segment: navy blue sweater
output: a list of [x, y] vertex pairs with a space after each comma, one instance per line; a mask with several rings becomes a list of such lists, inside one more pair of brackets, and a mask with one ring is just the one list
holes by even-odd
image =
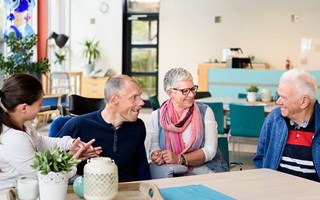
[[[74, 138], [80, 137], [82, 141], [87, 142], [92, 139], [97, 139], [93, 145], [94, 147], [101, 146], [102, 148], [102, 152], [101, 156], [110, 158], [116, 162], [118, 168], [119, 182], [135, 181], [140, 180], [146, 180], [150, 179], [149, 165], [148, 165], [144, 143], [146, 135], [146, 130], [143, 122], [140, 118], [135, 122], [126, 122], [121, 125], [121, 127], [116, 130], [111, 123], [110, 125], [104, 121], [101, 115], [101, 110], [98, 111], [75, 117], [69, 120], [63, 127], [58, 134], [58, 137], [69, 135]], [[83, 175], [83, 168], [86, 163], [85, 161], [78, 165], [78, 170], [76, 174]]]

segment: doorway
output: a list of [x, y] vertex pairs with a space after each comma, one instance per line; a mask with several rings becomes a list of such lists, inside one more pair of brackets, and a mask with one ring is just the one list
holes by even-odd
[[139, 83], [142, 89], [142, 97], [145, 102], [145, 107], [150, 107], [149, 97], [157, 95], [158, 87], [158, 42], [159, 18], [158, 9], [156, 10], [149, 11], [138, 9], [132, 9], [132, 6], [129, 1], [128, 3], [124, 18], [124, 37], [123, 50], [124, 48], [123, 57], [123, 73], [131, 76], [135, 78]]

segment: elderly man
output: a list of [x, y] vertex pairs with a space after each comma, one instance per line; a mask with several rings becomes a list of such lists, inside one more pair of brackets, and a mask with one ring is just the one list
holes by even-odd
[[320, 108], [317, 99], [317, 84], [315, 78], [303, 70], [297, 69], [293, 69], [286, 72], [281, 76], [278, 88], [279, 99], [275, 103], [281, 106], [271, 112], [266, 119], [262, 128], [256, 154], [253, 161], [256, 168], [269, 168], [290, 174], [319, 182], [320, 172]]
[[[145, 126], [142, 120], [137, 118], [144, 103], [141, 97], [141, 89], [137, 82], [132, 78], [126, 75], [119, 75], [111, 78], [106, 82], [104, 91], [106, 103], [105, 109], [75, 117], [68, 121], [58, 135], [60, 137], [67, 135], [75, 137], [79, 137], [86, 142], [93, 138], [96, 139], [95, 145], [102, 147], [102, 151], [101, 156], [105, 157], [109, 157], [114, 160], [118, 167], [119, 181], [121, 182], [143, 180], [150, 179], [149, 165], [148, 165], [144, 143], [146, 135], [146, 131]], [[78, 174], [83, 174], [83, 168], [85, 163], [81, 163], [78, 167]]]

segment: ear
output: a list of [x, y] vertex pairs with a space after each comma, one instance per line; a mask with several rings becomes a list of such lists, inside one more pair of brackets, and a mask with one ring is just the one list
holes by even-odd
[[174, 91], [170, 89], [169, 88], [166, 92], [169, 97], [171, 98], [172, 95]]
[[304, 96], [302, 97], [301, 108], [304, 109], [310, 104], [310, 100], [309, 96]]
[[119, 101], [119, 96], [115, 94], [111, 95], [111, 97], [109, 99], [109, 103], [112, 105], [116, 105]]
[[29, 106], [25, 103], [21, 104], [20, 104], [16, 107], [16, 111], [17, 110], [21, 113], [25, 114], [27, 111], [27, 106]]

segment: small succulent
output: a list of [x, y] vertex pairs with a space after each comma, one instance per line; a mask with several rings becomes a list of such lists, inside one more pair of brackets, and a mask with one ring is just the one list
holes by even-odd
[[44, 152], [36, 152], [34, 157], [33, 160], [33, 164], [30, 166], [40, 172], [41, 174], [45, 175], [49, 173], [50, 171], [55, 172], [67, 172], [71, 171], [73, 165], [79, 163], [80, 161], [73, 158], [73, 155], [69, 152], [62, 150], [56, 144], [50, 149], [49, 149]]
[[258, 88], [256, 85], [251, 85], [248, 89], [247, 87], [247, 92], [258, 92], [259, 89]]

